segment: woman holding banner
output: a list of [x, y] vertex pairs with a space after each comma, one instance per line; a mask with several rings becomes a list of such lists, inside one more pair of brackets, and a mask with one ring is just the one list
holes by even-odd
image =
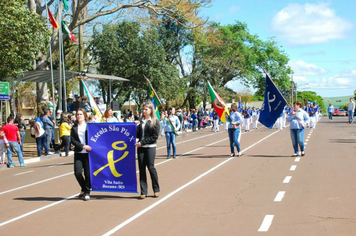
[[232, 103], [231, 106], [230, 115], [227, 119], [230, 123], [228, 127], [228, 132], [230, 143], [230, 148], [231, 152], [230, 157], [235, 157], [234, 146], [236, 146], [237, 150], [237, 156], [241, 156], [241, 152], [239, 140], [239, 137], [241, 133], [241, 124], [243, 121], [242, 115], [238, 112], [238, 108], [236, 103]]
[[[287, 121], [290, 122], [290, 132], [292, 143], [294, 149], [294, 153], [291, 157], [296, 157], [299, 155], [304, 156], [305, 154], [304, 136], [306, 123], [307, 124], [309, 121], [309, 117], [307, 113], [302, 109], [301, 108], [301, 103], [300, 101], [296, 101], [293, 105], [293, 111], [289, 113], [288, 118], [287, 116]], [[300, 146], [300, 150], [299, 152], [299, 148]]]
[[143, 118], [139, 121], [137, 129], [137, 136], [138, 142], [136, 143], [137, 149], [139, 170], [140, 180], [140, 184], [141, 192], [140, 199], [145, 199], [147, 196], [147, 185], [146, 166], [149, 171], [151, 177], [153, 190], [154, 192], [154, 197], [159, 197], [160, 187], [159, 187], [157, 171], [154, 165], [156, 153], [156, 144], [160, 131], [160, 122], [157, 118], [154, 106], [151, 102], [147, 102], [143, 104]]
[[[79, 108], [76, 113], [76, 121], [75, 125], [71, 128], [71, 142], [74, 146], [74, 173], [77, 180], [81, 188], [81, 193], [80, 191], [79, 197], [86, 201], [90, 200], [90, 191], [91, 187], [90, 180], [89, 157], [88, 152], [91, 151], [91, 147], [87, 145], [87, 127], [88, 117], [86, 112], [84, 108]], [[82, 173], [84, 169], [84, 177]]]

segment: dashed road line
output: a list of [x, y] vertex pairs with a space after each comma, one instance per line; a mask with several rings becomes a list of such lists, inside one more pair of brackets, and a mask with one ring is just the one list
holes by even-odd
[[274, 216], [275, 215], [266, 215], [264, 218], [262, 223], [259, 229], [257, 230], [260, 232], [266, 232], [268, 231], [270, 226], [271, 226]]
[[290, 167], [290, 171], [295, 171], [297, 166], [298, 165], [293, 165]]
[[278, 202], [282, 201], [283, 198], [285, 194], [285, 191], [279, 191], [276, 196], [274, 200], [274, 202]]
[[289, 183], [292, 177], [293, 176], [286, 176], [284, 180], [283, 179], [283, 183]]

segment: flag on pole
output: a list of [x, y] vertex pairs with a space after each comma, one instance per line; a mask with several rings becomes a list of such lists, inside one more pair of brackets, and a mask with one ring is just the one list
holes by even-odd
[[83, 79], [81, 79], [82, 85], [83, 83], [84, 90], [88, 98], [89, 102], [90, 105], [92, 110], [92, 114], [94, 115], [96, 123], [97, 122], [102, 122], [103, 120], [102, 114], [97, 104], [94, 99], [94, 98], [90, 92], [87, 85]]
[[66, 25], [64, 21], [62, 19], [61, 23], [62, 21], [62, 31], [64, 34], [68, 34], [71, 40], [77, 43], [78, 43], [74, 36]]
[[160, 114], [158, 108], [158, 107], [160, 104], [159, 100], [154, 92], [151, 88], [150, 85], [148, 85], [151, 102], [153, 103], [155, 109], [156, 115], [159, 120], [161, 120]]
[[229, 116], [229, 111], [221, 97], [220, 97], [218, 93], [215, 92], [209, 81], [207, 83], [209, 91], [210, 96], [211, 98], [211, 102], [215, 110], [219, 116], [220, 120], [227, 123], [226, 114]]
[[270, 129], [271, 129], [276, 121], [280, 116], [283, 111], [285, 106], [287, 104], [285, 99], [271, 79], [266, 72], [266, 79], [265, 90], [264, 101], [262, 105], [260, 113], [259, 122], [261, 123]]
[[63, 4], [63, 6], [66, 12], [67, 11], [69, 10], [67, 0], [60, 0]]
[[48, 12], [49, 20], [53, 27], [58, 29], [59, 28], [58, 24], [54, 18], [54, 17], [50, 10], [48, 8]]

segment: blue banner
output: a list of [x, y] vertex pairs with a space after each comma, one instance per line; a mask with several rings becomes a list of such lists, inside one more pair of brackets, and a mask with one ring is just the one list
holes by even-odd
[[88, 123], [88, 145], [92, 147], [92, 149], [89, 153], [90, 173], [92, 191], [132, 192], [137, 193], [137, 181], [135, 157], [136, 147], [135, 148], [136, 138], [136, 123]]
[[286, 104], [286, 102], [284, 98], [267, 74], [266, 75], [266, 81], [265, 90], [264, 101], [262, 105], [260, 113], [259, 122], [261, 123], [270, 129], [271, 129], [276, 121], [280, 116], [283, 111]]

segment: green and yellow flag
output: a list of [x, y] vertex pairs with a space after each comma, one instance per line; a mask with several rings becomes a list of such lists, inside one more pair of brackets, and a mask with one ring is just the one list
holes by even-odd
[[160, 104], [158, 99], [156, 95], [153, 90], [152, 90], [150, 85], [148, 83], [148, 87], [151, 101], [153, 103], [157, 117], [160, 120], [161, 119], [160, 114], [158, 108], [158, 107]]

